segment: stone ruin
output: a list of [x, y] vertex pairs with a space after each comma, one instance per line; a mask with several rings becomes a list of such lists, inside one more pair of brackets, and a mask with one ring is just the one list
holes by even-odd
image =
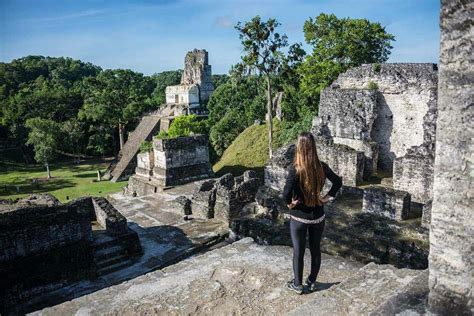
[[170, 104], [184, 104], [192, 111], [205, 105], [214, 90], [214, 87], [212, 82], [211, 67], [208, 63], [208, 51], [195, 49], [187, 53], [185, 59], [185, 67], [182, 76], [180, 85], [172, 86], [168, 86], [166, 89], [166, 102]]
[[203, 49], [201, 50], [195, 49], [186, 54], [183, 72], [180, 85], [166, 87], [166, 103], [161, 105], [159, 109], [143, 116], [135, 129], [129, 136], [114, 162], [112, 162], [108, 168], [104, 177], [113, 181], [126, 180], [129, 176], [133, 174], [136, 166], [135, 162], [141, 143], [152, 138], [158, 132], [167, 130], [175, 117], [182, 115], [195, 114], [199, 117], [207, 117], [208, 113], [206, 107], [207, 101], [214, 90], [212, 79], [211, 65], [208, 64], [208, 52]]
[[[441, 314], [472, 315], [472, 239], [473, 235], [472, 154], [473, 125], [464, 123], [472, 121], [473, 68], [472, 47], [472, 20], [473, 2], [442, 0], [441, 5], [441, 54], [439, 78], [439, 109], [436, 109], [435, 65], [405, 64], [365, 65], [348, 71], [322, 94], [320, 113], [314, 121], [312, 132], [317, 136], [319, 154], [335, 171], [343, 176], [344, 186], [339, 198], [327, 205], [327, 227], [324, 235], [323, 252], [341, 255], [345, 257], [323, 255], [321, 274], [317, 278], [325, 288], [309, 295], [295, 296], [281, 289], [287, 276], [291, 275], [291, 250], [287, 247], [262, 246], [261, 244], [281, 245], [289, 241], [287, 221], [274, 213], [285, 209], [280, 198], [292, 173], [288, 170], [294, 155], [294, 144], [280, 149], [265, 170], [265, 185], [261, 187], [251, 171], [237, 178], [227, 174], [221, 178], [199, 181], [191, 197], [179, 196], [174, 201], [185, 215], [229, 221], [232, 236], [252, 236], [260, 245], [247, 238], [137, 278], [41, 311], [43, 315], [91, 313], [133, 314], [166, 313], [193, 314], [313, 314], [316, 310], [323, 314]], [[428, 241], [427, 230], [416, 220], [410, 219], [417, 203], [425, 207], [432, 203], [432, 217]], [[392, 263], [389, 259], [396, 257], [399, 266], [426, 270], [398, 269], [390, 265], [379, 265], [373, 263]], [[150, 163], [144, 160], [139, 171], [145, 176], [152, 176]], [[429, 260], [418, 266], [412, 264], [426, 259], [428, 243], [430, 247]], [[347, 258], [370, 262], [364, 266]], [[17, 227], [0, 221], [1, 228]], [[359, 205], [363, 212], [353, 212], [354, 205]], [[436, 143], [436, 162], [433, 167], [434, 145]], [[397, 90], [397, 84], [405, 89]], [[399, 239], [405, 234], [406, 240]]]
[[[423, 209], [423, 225], [428, 226], [432, 193], [437, 104], [437, 67], [433, 64], [366, 64], [349, 70], [339, 76], [335, 82], [321, 93], [318, 117], [314, 117], [312, 131], [315, 136], [320, 159], [326, 161], [333, 170], [343, 178], [344, 188], [343, 192], [352, 192], [364, 197], [363, 210], [401, 220], [418, 217]], [[265, 182], [267, 186], [283, 192], [288, 176], [288, 161], [291, 161], [294, 154], [294, 146], [287, 146], [286, 151], [275, 157], [265, 171]], [[282, 160], [281, 155], [290, 157]]]
[[183, 184], [190, 182], [207, 178], [213, 176], [213, 172], [209, 161], [208, 138], [204, 135], [194, 135], [194, 136], [165, 139], [153, 138], [153, 149], [148, 152], [137, 154], [137, 166], [135, 170], [135, 175], [130, 177], [125, 193], [132, 196], [140, 196], [153, 194], [161, 191], [165, 187]]
[[104, 198], [84, 197], [63, 205], [51, 195], [43, 194], [20, 199], [16, 202], [5, 201], [0, 206], [0, 313], [12, 312], [26, 304], [31, 308], [40, 303], [42, 296], [79, 280], [97, 278], [132, 264], [134, 258], [141, 255], [142, 249], [136, 232], [128, 228], [126, 219]]

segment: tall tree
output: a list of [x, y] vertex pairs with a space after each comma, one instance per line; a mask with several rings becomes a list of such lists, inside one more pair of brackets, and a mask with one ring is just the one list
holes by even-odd
[[339, 74], [351, 67], [357, 66], [366, 63], [381, 63], [387, 60], [392, 48], [391, 43], [394, 39], [393, 35], [386, 32], [384, 27], [380, 23], [372, 22], [366, 19], [359, 19], [345, 18], [339, 19], [333, 14], [326, 14], [322, 13], [315, 18], [308, 19], [304, 24], [304, 29], [305, 41], [314, 48], [311, 55], [307, 56], [305, 61], [300, 68], [300, 73], [302, 76], [302, 89], [307, 95], [318, 98], [321, 91], [323, 89], [336, 79]]
[[281, 66], [284, 55], [281, 49], [288, 46], [287, 36], [278, 34], [275, 29], [281, 24], [274, 19], [270, 18], [266, 22], [261, 20], [260, 16], [256, 16], [251, 21], [244, 23], [239, 22], [235, 27], [239, 32], [239, 37], [243, 47], [244, 55], [241, 57], [242, 61], [241, 68], [247, 68], [251, 71], [255, 71], [260, 75], [264, 76], [266, 81], [267, 107], [268, 130], [269, 140], [269, 157], [272, 158], [272, 142], [273, 138], [272, 115], [272, 86], [270, 76], [276, 73]]
[[125, 128], [128, 122], [139, 117], [146, 111], [156, 106], [150, 99], [152, 93], [155, 86], [153, 79], [132, 71], [118, 69], [120, 70], [105, 70], [95, 77], [87, 78], [85, 84], [87, 88], [85, 101], [83, 107], [79, 113], [79, 118], [90, 120], [97, 124], [104, 124], [115, 128], [118, 132], [120, 143], [120, 148], [122, 148], [125, 140], [124, 135]]
[[26, 121], [25, 125], [30, 131], [28, 135], [28, 139], [27, 144], [34, 146], [35, 158], [36, 161], [45, 165], [47, 172], [47, 178], [50, 180], [51, 176], [49, 164], [55, 156], [60, 143], [60, 124], [57, 123], [51, 120], [38, 118], [31, 118]]

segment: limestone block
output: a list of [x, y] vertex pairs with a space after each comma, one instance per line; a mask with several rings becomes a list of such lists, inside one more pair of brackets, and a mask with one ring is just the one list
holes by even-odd
[[377, 90], [349, 89], [339, 89], [327, 88], [322, 91], [321, 95], [318, 115], [321, 119], [320, 124], [328, 129], [328, 136], [361, 140], [370, 140], [372, 127], [377, 114]]
[[364, 167], [363, 176], [364, 180], [369, 179], [372, 174], [376, 172], [378, 163], [378, 154], [379, 146], [376, 142], [372, 141], [354, 139], [346, 138], [334, 137], [333, 140], [334, 143], [337, 144], [345, 145], [355, 150], [364, 152]]
[[92, 200], [97, 222], [103, 227], [105, 228], [108, 233], [115, 234], [121, 234], [126, 232], [127, 228], [127, 222], [125, 217], [108, 202], [105, 198], [101, 197], [93, 197]]
[[356, 186], [362, 182], [364, 173], [365, 157], [363, 152], [355, 150], [345, 145], [335, 144], [330, 140], [319, 139], [316, 144], [320, 160], [326, 162], [331, 169], [338, 175], [342, 177], [344, 185]]
[[172, 138], [170, 139], [153, 139], [153, 146], [155, 162], [155, 166], [153, 170], [153, 178], [163, 186], [176, 185], [207, 178], [213, 175], [209, 161], [208, 142], [206, 135], [195, 135], [193, 136]]
[[379, 186], [370, 186], [364, 190], [362, 211], [371, 213], [397, 220], [404, 220], [409, 218], [410, 206], [410, 194], [404, 191], [396, 190]]
[[434, 153], [425, 147], [424, 146], [411, 148], [405, 156], [394, 159], [393, 178], [393, 188], [399, 190], [404, 190], [410, 193], [412, 200], [419, 203], [425, 203], [431, 199], [432, 199], [432, 191], [434, 176]]
[[206, 218], [214, 218], [214, 208], [216, 200], [216, 190], [214, 187], [215, 180], [212, 179], [210, 180], [203, 181], [199, 187], [197, 187], [193, 194], [192, 201], [192, 213], [195, 217]]
[[285, 188], [289, 186], [288, 185], [290, 179], [291, 173], [291, 167], [293, 163], [295, 152], [296, 147], [293, 143], [288, 145], [284, 146], [276, 151], [269, 164], [265, 166], [264, 173], [264, 184], [268, 187], [279, 192], [283, 196]]
[[137, 154], [137, 166], [135, 170], [135, 173], [142, 176], [148, 177], [152, 175], [154, 164], [154, 157], [153, 150], [149, 152], [141, 153]]
[[392, 171], [393, 159], [404, 156], [411, 147], [424, 145], [434, 149], [437, 111], [437, 66], [433, 64], [405, 64], [401, 63], [391, 64], [387, 63], [378, 65], [367, 64], [352, 68], [340, 75], [332, 85], [332, 90], [359, 89], [367, 88], [370, 82], [376, 83], [378, 93], [376, 113], [376, 117], [372, 127], [371, 139], [379, 144], [379, 168], [388, 171]]
[[249, 203], [255, 201], [256, 194], [258, 189], [260, 185], [260, 180], [257, 178], [251, 178], [246, 181], [245, 181], [238, 185], [236, 185], [237, 197], [239, 201], [239, 203]]

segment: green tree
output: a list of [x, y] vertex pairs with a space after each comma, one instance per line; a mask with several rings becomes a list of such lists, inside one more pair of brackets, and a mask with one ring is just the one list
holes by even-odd
[[60, 142], [60, 124], [57, 123], [51, 120], [38, 118], [31, 118], [26, 121], [25, 125], [30, 131], [28, 135], [28, 139], [27, 144], [34, 146], [35, 159], [38, 163], [42, 163], [45, 165], [47, 172], [47, 178], [50, 180], [51, 176], [49, 164], [56, 155], [56, 150], [58, 149]]
[[120, 70], [106, 70], [97, 75], [96, 77], [86, 78], [85, 83], [87, 88], [85, 101], [83, 107], [79, 113], [79, 118], [89, 120], [97, 124], [107, 125], [116, 129], [118, 133], [119, 137], [120, 148], [122, 148], [125, 140], [124, 135], [126, 125], [132, 120], [138, 119], [143, 113], [157, 106], [150, 98], [155, 86], [153, 79], [132, 71], [118, 69]]
[[247, 68], [251, 71], [255, 71], [260, 75], [264, 76], [266, 81], [267, 103], [268, 130], [269, 140], [269, 157], [272, 158], [272, 141], [273, 137], [272, 118], [272, 86], [270, 77], [278, 71], [282, 63], [284, 56], [281, 49], [288, 46], [287, 36], [279, 34], [276, 29], [280, 24], [274, 19], [268, 19], [266, 22], [261, 20], [260, 16], [256, 16], [251, 21], [244, 23], [239, 22], [235, 27], [238, 31], [244, 53], [242, 57], [242, 67]]
[[254, 75], [237, 78], [233, 77], [225, 83], [218, 86], [210, 98], [207, 107], [209, 111], [208, 122], [210, 129], [209, 136], [211, 145], [215, 151], [217, 155], [221, 155], [225, 149], [229, 146], [236, 136], [257, 119], [262, 120], [265, 118], [265, 107], [266, 99], [265, 90], [262, 86], [262, 78]]
[[307, 95], [314, 98], [318, 98], [321, 91], [337, 78], [340, 73], [352, 67], [367, 63], [381, 63], [387, 60], [392, 48], [391, 43], [394, 39], [393, 35], [386, 32], [384, 27], [380, 23], [372, 22], [366, 19], [338, 18], [333, 14], [326, 14], [322, 13], [314, 19], [310, 18], [304, 24], [305, 41], [313, 47], [313, 52], [306, 59], [299, 69], [302, 79], [302, 91]]
[[61, 129], [63, 137], [61, 144], [61, 147], [67, 152], [74, 154], [79, 160], [81, 152], [84, 152], [85, 147], [84, 144], [86, 143], [84, 139], [85, 133], [85, 126], [84, 128], [85, 123], [78, 120], [79, 119], [74, 119], [76, 118], [66, 121], [61, 124]]
[[30, 118], [39, 117], [45, 119], [50, 119], [60, 122], [75, 118], [83, 103], [81, 83], [84, 78], [96, 76], [101, 71], [100, 67], [69, 58], [58, 58], [38, 56], [29, 56], [13, 60], [9, 63], [0, 63], [0, 124], [9, 130], [9, 136], [15, 139], [22, 144], [26, 142], [28, 131], [25, 127], [25, 121]]

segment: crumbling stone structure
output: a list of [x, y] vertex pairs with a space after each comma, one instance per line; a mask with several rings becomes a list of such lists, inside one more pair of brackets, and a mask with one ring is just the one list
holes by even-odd
[[[437, 94], [437, 67], [433, 64], [366, 64], [349, 70], [339, 76], [335, 82], [321, 93], [320, 103], [318, 116], [314, 118], [311, 132], [316, 136], [318, 153], [321, 160], [327, 162], [332, 169], [343, 178], [345, 192], [356, 192], [364, 198], [363, 211], [396, 217], [400, 220], [414, 217], [418, 212], [417, 208], [423, 208], [424, 225], [429, 226], [429, 208], [432, 192]], [[289, 145], [280, 150], [265, 169], [265, 185], [283, 192], [289, 178], [289, 168], [294, 156], [294, 145]], [[392, 211], [399, 208], [392, 203], [405, 195], [409, 205], [404, 207], [402, 213]], [[365, 197], [364, 186], [369, 183], [378, 184], [384, 190], [371, 188]], [[375, 199], [374, 192], [380, 193]], [[412, 209], [410, 205], [417, 206]]]
[[172, 138], [168, 139], [153, 139], [153, 150], [150, 152], [137, 154], [137, 166], [135, 175], [130, 178], [126, 191], [127, 195], [147, 195], [155, 193], [164, 187], [182, 184], [211, 177], [213, 174], [209, 159], [208, 141], [206, 135], [196, 135], [192, 136]]
[[[125, 218], [104, 198], [82, 198], [63, 205], [47, 196], [36, 195], [21, 200], [0, 212], [0, 310], [1, 314], [10, 312], [21, 313], [26, 312], [22, 308], [26, 305], [30, 308], [35, 308], [35, 302], [41, 306], [40, 296], [49, 291], [55, 290], [78, 280], [93, 278], [115, 270], [109, 265], [114, 253], [108, 252], [104, 261], [97, 256], [109, 247], [115, 246], [123, 250], [120, 257], [127, 260], [141, 254], [141, 247], [136, 233], [128, 229]], [[104, 229], [104, 233], [110, 236], [107, 240], [107, 244], [101, 245], [92, 229], [91, 221], [97, 221]]]
[[187, 53], [185, 59], [185, 67], [182, 76], [180, 85], [172, 86], [168, 86], [166, 89], [166, 102], [172, 104], [183, 104], [187, 106], [191, 109], [198, 108], [206, 104], [214, 89], [212, 82], [211, 67], [208, 63], [208, 52], [205, 50], [199, 50], [195, 49]]
[[254, 201], [260, 182], [254, 171], [248, 170], [243, 175], [236, 177], [229, 173], [217, 179], [213, 179], [202, 182], [200, 186], [196, 188], [192, 198], [192, 215], [199, 218], [216, 218], [228, 222], [241, 216], [242, 209], [245, 205]]
[[434, 170], [433, 200], [431, 217], [430, 246], [429, 305], [430, 311], [437, 314], [470, 315], [474, 314], [473, 291], [473, 254], [474, 220], [473, 169], [474, 109], [473, 105], [474, 95], [474, 67], [473, 46], [474, 38], [473, 19], [474, 5], [472, 1], [442, 0], [440, 21], [441, 33], [441, 41], [439, 87], [439, 102], [436, 139], [436, 154]]

